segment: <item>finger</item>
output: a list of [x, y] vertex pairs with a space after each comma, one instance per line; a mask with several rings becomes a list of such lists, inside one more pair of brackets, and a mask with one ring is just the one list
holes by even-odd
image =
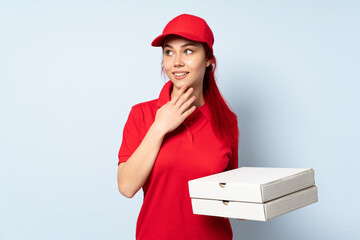
[[193, 88], [189, 88], [186, 92], [182, 94], [176, 103], [176, 105], [180, 108], [183, 104], [190, 96], [194, 91], [194, 89]]
[[185, 111], [181, 116], [182, 117], [182, 121], [183, 121], [190, 115], [195, 111], [196, 107], [194, 106], [192, 106], [189, 110]]
[[172, 98], [170, 102], [173, 104], [177, 104], [176, 103], [183, 93], [187, 87], [186, 85], [183, 85], [179, 90], [176, 95]]
[[192, 96], [191, 98], [181, 105], [180, 109], [179, 109], [181, 113], [182, 113], [188, 109], [195, 100], [196, 98], [196, 96]]

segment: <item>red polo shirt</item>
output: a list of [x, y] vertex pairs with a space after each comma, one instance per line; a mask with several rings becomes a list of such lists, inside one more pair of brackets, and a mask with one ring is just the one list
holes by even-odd
[[[188, 181], [194, 179], [236, 168], [238, 167], [238, 146], [228, 146], [222, 140], [217, 138], [211, 128], [209, 107], [205, 104], [198, 108], [176, 129], [165, 136], [151, 173], [143, 187], [144, 199], [137, 221], [136, 234], [136, 239], [141, 240], [218, 240], [232, 239], [232, 231], [229, 219], [218, 217], [198, 215], [193, 214], [190, 196], [189, 197]], [[119, 153], [119, 162], [126, 162], [139, 145], [154, 121], [157, 110], [171, 99], [170, 95], [173, 85], [170, 80], [164, 86], [158, 99], [138, 104], [132, 107], [127, 121], [124, 128], [122, 142]]]

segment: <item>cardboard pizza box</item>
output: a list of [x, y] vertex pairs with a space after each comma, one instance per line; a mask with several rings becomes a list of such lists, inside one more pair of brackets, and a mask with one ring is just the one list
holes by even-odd
[[298, 168], [271, 168], [249, 167], [242, 167], [240, 168], [192, 180], [188, 181], [190, 197], [192, 198], [209, 199], [233, 201], [251, 202], [256, 203], [264, 203], [311, 186], [315, 186], [314, 174], [314, 170], [309, 168], [308, 169]]
[[200, 199], [192, 198], [191, 200], [194, 214], [206, 215], [231, 218], [237, 218], [249, 220], [266, 221], [279, 216], [314, 203], [318, 201], [317, 194], [317, 186], [313, 186], [290, 194], [265, 203], [256, 203], [233, 201], [227, 201], [207, 199]]
[[317, 192], [317, 187], [315, 186], [314, 173], [314, 169], [284, 168], [270, 168], [248, 167], [243, 167], [236, 169], [188, 181], [193, 213], [195, 214], [252, 220], [265, 221], [303, 207], [318, 201]]

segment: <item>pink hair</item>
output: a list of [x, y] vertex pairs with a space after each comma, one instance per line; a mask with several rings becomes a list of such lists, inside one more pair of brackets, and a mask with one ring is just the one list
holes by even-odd
[[205, 48], [206, 54], [206, 59], [212, 59], [213, 63], [208, 67], [206, 69], [204, 77], [203, 85], [203, 89], [204, 99], [208, 106], [211, 114], [212, 120], [211, 124], [214, 132], [220, 139], [224, 139], [225, 142], [231, 146], [232, 146], [235, 151], [238, 151], [239, 133], [237, 119], [236, 115], [230, 108], [230, 106], [223, 97], [218, 88], [215, 79], [216, 59], [209, 47], [205, 44], [203, 44]]

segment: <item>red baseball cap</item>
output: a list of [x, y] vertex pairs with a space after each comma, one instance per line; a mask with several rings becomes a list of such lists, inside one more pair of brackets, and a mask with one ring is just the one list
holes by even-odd
[[206, 43], [209, 47], [212, 52], [213, 50], [214, 37], [212, 31], [204, 19], [193, 15], [183, 14], [176, 17], [169, 22], [165, 27], [161, 35], [154, 39], [151, 45], [157, 47], [162, 46], [165, 38], [169, 35], [177, 35], [193, 41], [201, 42]]

